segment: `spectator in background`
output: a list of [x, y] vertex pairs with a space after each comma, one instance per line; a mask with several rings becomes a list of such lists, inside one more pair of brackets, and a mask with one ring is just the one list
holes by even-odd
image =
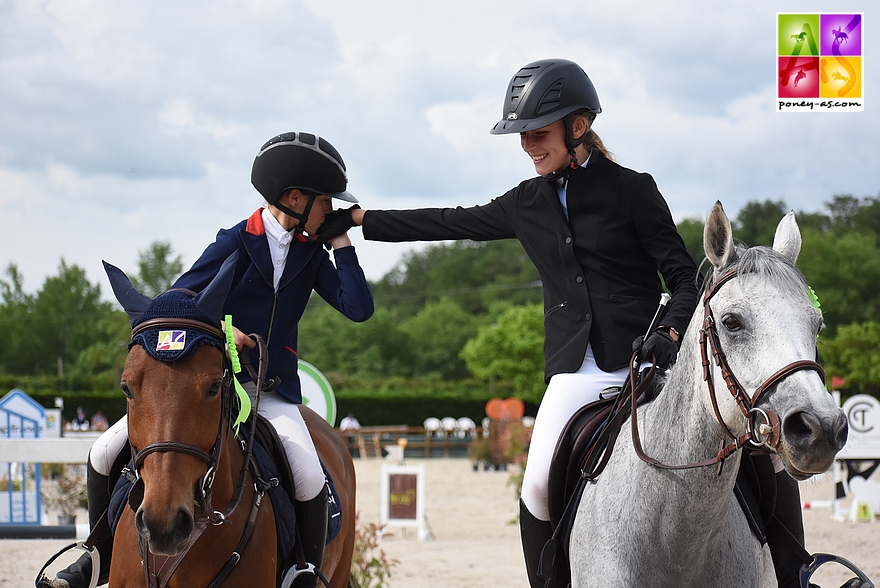
[[72, 431], [88, 431], [90, 427], [90, 423], [88, 418], [86, 416], [83, 407], [78, 407], [76, 410], [76, 415], [72, 422], [70, 427]]
[[108, 426], [108, 421], [101, 411], [99, 410], [95, 412], [92, 418], [92, 428], [94, 431], [103, 432], [107, 430]]

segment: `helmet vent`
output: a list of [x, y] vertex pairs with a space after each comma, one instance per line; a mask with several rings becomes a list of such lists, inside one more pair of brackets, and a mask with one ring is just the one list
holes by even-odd
[[509, 95], [509, 105], [508, 109], [511, 111], [515, 111], [520, 103], [520, 100], [524, 92], [525, 87], [532, 77], [530, 73], [529, 75], [516, 75], [511, 82], [511, 89]]
[[535, 115], [540, 116], [556, 109], [560, 106], [562, 97], [563, 88], [565, 81], [564, 77], [553, 83], [547, 90], [542, 97], [540, 101]]

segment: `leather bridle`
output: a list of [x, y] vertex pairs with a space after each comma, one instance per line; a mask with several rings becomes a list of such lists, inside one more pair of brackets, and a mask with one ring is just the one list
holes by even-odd
[[[174, 441], [159, 441], [151, 443], [139, 450], [131, 444], [132, 467], [123, 469], [123, 474], [133, 484], [128, 501], [132, 510], [137, 511], [143, 498], [144, 483], [139, 474], [145, 458], [154, 453], [172, 452], [190, 455], [204, 462], [208, 469], [198, 483], [198, 493], [193, 497], [202, 516], [196, 519], [186, 550], [177, 556], [158, 556], [151, 553], [138, 533], [138, 546], [142, 556], [146, 582], [152, 588], [161, 588], [165, 586], [179, 563], [209, 525], [220, 525], [226, 522], [241, 502], [246, 486], [248, 470], [252, 472], [255, 482], [255, 492], [248, 519], [237, 547], [209, 586], [214, 588], [222, 583], [240, 559], [241, 554], [251, 535], [262, 498], [269, 485], [260, 478], [253, 456], [254, 441], [257, 428], [255, 424], [249, 428], [248, 438], [241, 440], [243, 460], [232, 499], [223, 511], [214, 510], [211, 503], [212, 487], [222, 451], [224, 432], [230, 432], [232, 419], [232, 373], [228, 366], [224, 371], [221, 389], [222, 400], [221, 417], [215, 442], [209, 452], [191, 444]], [[163, 328], [196, 330], [214, 337], [222, 346], [227, 342], [221, 330], [196, 320], [174, 318], [170, 319], [155, 319], [143, 322], [132, 331], [132, 338], [148, 329]], [[248, 371], [257, 388], [251, 414], [256, 414], [262, 389], [266, 379], [267, 347], [262, 337], [252, 334], [259, 351], [259, 368], [255, 373], [249, 361], [249, 352], [241, 355], [241, 363]]]
[[[786, 365], [768, 378], [750, 395], [745, 390], [731, 370], [726, 355], [722, 350], [714, 316], [709, 302], [724, 284], [737, 276], [738, 270], [733, 268], [705, 286], [703, 298], [703, 310], [704, 318], [699, 338], [703, 371], [703, 378], [706, 383], [716, 419], [731, 440], [727, 445], [723, 440], [716, 457], [704, 461], [682, 465], [667, 465], [645, 454], [638, 435], [636, 416], [636, 402], [632, 402], [632, 433], [636, 452], [642, 460], [656, 467], [666, 469], [686, 469], [718, 464], [719, 474], [724, 460], [747, 444], [757, 447], [776, 448], [781, 436], [781, 422], [775, 411], [761, 409], [757, 405], [766, 393], [785, 378], [799, 371], [810, 370], [817, 372], [824, 383], [825, 379], [824, 369], [819, 363], [809, 360], [799, 360]], [[712, 365], [710, 353], [721, 373], [728, 390], [735, 400], [746, 420], [746, 433], [737, 437], [724, 420], [719, 409], [712, 378]], [[637, 362], [633, 361], [630, 368], [630, 381], [637, 381]]]

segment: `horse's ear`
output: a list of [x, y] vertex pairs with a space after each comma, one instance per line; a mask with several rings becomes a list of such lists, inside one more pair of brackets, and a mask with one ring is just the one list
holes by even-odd
[[236, 249], [223, 263], [217, 274], [204, 290], [195, 297], [194, 302], [197, 308], [217, 322], [220, 323], [223, 315], [223, 307], [231, 286], [235, 268], [240, 253]]
[[795, 263], [799, 254], [802, 243], [802, 238], [795, 217], [794, 211], [790, 211], [783, 218], [777, 227], [773, 243], [773, 250], [783, 255]]
[[137, 291], [130, 280], [122, 270], [102, 260], [103, 265], [108, 276], [113, 291], [116, 298], [127, 314], [133, 326], [136, 321], [149, 306], [152, 301], [151, 298]]
[[731, 224], [719, 200], [709, 212], [705, 226], [703, 242], [705, 254], [712, 265], [717, 269], [727, 266], [734, 258], [734, 248]]

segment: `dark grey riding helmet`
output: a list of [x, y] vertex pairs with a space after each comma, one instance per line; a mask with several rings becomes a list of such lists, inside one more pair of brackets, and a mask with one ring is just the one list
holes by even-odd
[[[252, 184], [268, 202], [299, 221], [296, 231], [303, 232], [317, 196], [323, 195], [354, 203], [359, 201], [347, 191], [347, 177], [345, 165], [338, 151], [326, 140], [314, 134], [289, 132], [276, 136], [265, 143], [256, 157], [252, 167]], [[309, 197], [302, 214], [278, 202], [284, 191], [297, 188]]]
[[594, 115], [600, 113], [601, 109], [597, 93], [590, 79], [580, 66], [571, 61], [562, 59], [546, 59], [533, 62], [521, 68], [511, 79], [505, 99], [503, 117], [491, 130], [492, 134], [520, 133], [543, 127], [566, 117], [566, 145], [572, 150], [580, 141], [574, 141], [571, 135], [571, 113], [584, 112]]
[[357, 199], [346, 191], [347, 185], [346, 167], [340, 154], [330, 142], [316, 135], [303, 132], [290, 132], [281, 134], [271, 139], [262, 146], [253, 163], [251, 180], [253, 185], [270, 204], [277, 205], [278, 199], [286, 190], [295, 188], [309, 194], [330, 196], [347, 202], [358, 203]]

